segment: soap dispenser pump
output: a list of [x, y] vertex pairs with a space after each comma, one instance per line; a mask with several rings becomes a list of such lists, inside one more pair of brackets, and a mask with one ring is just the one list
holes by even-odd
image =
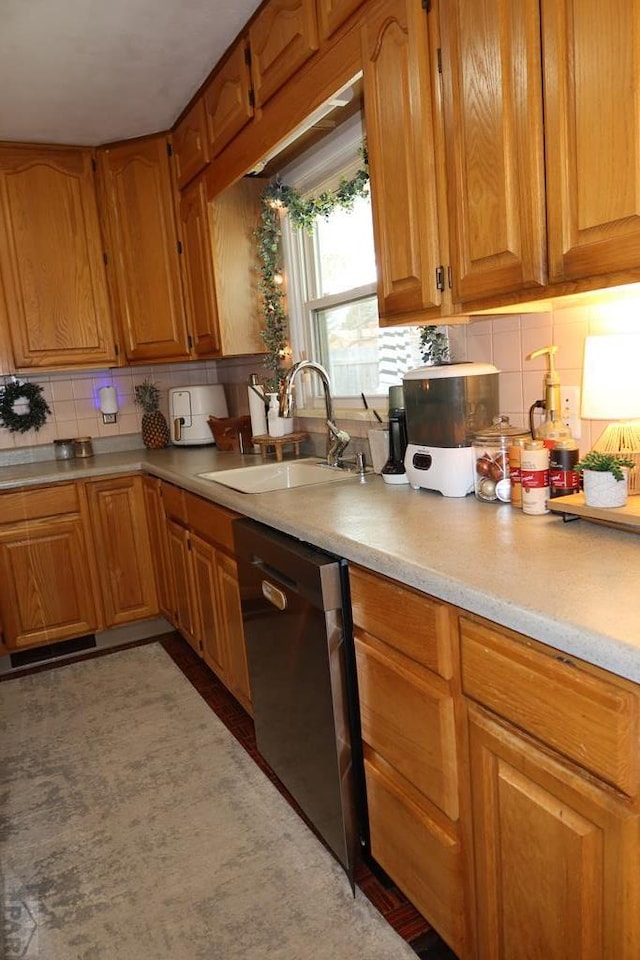
[[[531, 434], [535, 438], [544, 441], [546, 447], [553, 447], [557, 440], [571, 439], [571, 430], [562, 422], [561, 413], [561, 406], [562, 402], [560, 378], [555, 366], [555, 355], [558, 349], [555, 344], [537, 349], [526, 356], [529, 361], [541, 356], [546, 356], [547, 368], [543, 379], [544, 399], [535, 401], [529, 409], [529, 418]], [[535, 408], [544, 410], [544, 418], [535, 428], [533, 417]]]

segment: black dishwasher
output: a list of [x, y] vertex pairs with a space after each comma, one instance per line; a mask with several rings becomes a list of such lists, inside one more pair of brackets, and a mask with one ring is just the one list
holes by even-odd
[[344, 867], [353, 885], [356, 850], [363, 832], [364, 805], [362, 784], [356, 674], [348, 594], [347, 563], [343, 560], [253, 521], [241, 520], [234, 528], [247, 656], [258, 750], [300, 807], [304, 815]]

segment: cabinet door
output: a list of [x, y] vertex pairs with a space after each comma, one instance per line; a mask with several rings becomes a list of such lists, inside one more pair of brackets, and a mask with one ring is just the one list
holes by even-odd
[[441, 5], [441, 33], [445, 131], [454, 301], [462, 302], [544, 285], [546, 272], [540, 23], [538, 0], [449, 0]]
[[87, 488], [102, 591], [102, 595], [107, 625], [112, 626], [156, 616], [158, 608], [141, 477], [117, 477], [87, 483]]
[[204, 96], [209, 142], [212, 157], [217, 156], [221, 151], [249, 121], [253, 115], [253, 98], [247, 41], [243, 38], [236, 45], [226, 59], [216, 71], [205, 91]]
[[193, 577], [189, 553], [190, 548], [189, 539], [189, 532], [182, 526], [171, 519], [167, 519], [167, 540], [172, 581], [172, 591], [175, 602], [175, 607], [171, 620], [197, 653], [201, 656], [201, 645], [199, 639], [199, 630], [197, 620], [197, 609], [193, 589]]
[[222, 356], [262, 353], [266, 349], [261, 333], [264, 322], [260, 308], [261, 298], [258, 287], [259, 275], [255, 236], [260, 220], [260, 200], [265, 187], [265, 180], [246, 176], [214, 198], [209, 205], [209, 222], [213, 255], [213, 264]]
[[332, 35], [349, 17], [352, 13], [362, 5], [363, 0], [317, 0], [317, 6], [320, 35], [322, 39], [326, 39]]
[[176, 177], [177, 185], [181, 189], [205, 168], [210, 158], [209, 143], [207, 131], [207, 117], [203, 98], [199, 98], [192, 107], [174, 131], [172, 140], [176, 167]]
[[182, 264], [185, 298], [192, 339], [192, 351], [198, 356], [219, 356], [221, 351], [215, 283], [212, 255], [212, 246], [206, 188], [204, 181], [201, 176], [188, 186], [182, 193], [180, 200], [180, 215], [183, 250]]
[[227, 658], [226, 670], [227, 684], [242, 705], [251, 713], [251, 697], [247, 663], [236, 560], [217, 550], [217, 567], [218, 607], [220, 622], [224, 626]]
[[640, 192], [638, 188], [638, 170], [640, 166], [640, 110], [636, 93], [640, 64], [639, 38], [640, 0], [616, 0], [605, 5], [594, 0], [542, 0], [545, 95], [545, 122], [550, 280], [572, 280], [640, 267]]
[[151, 552], [160, 612], [171, 621], [174, 615], [175, 605], [172, 589], [172, 581], [169, 562], [166, 521], [161, 500], [161, 481], [148, 476], [143, 476], [143, 489], [150, 540]]
[[249, 27], [249, 40], [251, 55], [251, 69], [256, 107], [260, 107], [308, 60], [318, 47], [318, 35], [316, 17], [315, 0], [269, 0]]
[[8, 649], [46, 644], [91, 633], [99, 627], [99, 621], [90, 573], [90, 559], [81, 516], [66, 515], [0, 528], [0, 601], [5, 640]]
[[159, 136], [99, 150], [98, 155], [106, 199], [108, 231], [110, 240], [109, 262], [113, 279], [112, 285], [127, 356], [130, 361], [183, 359], [189, 355], [181, 285], [177, 234], [173, 203], [173, 192], [166, 137]]
[[484, 960], [634, 960], [640, 955], [638, 852], [639, 840], [639, 814], [577, 771], [568, 768], [472, 706], [469, 724], [474, 847], [476, 880], [478, 953]]
[[17, 367], [49, 367], [113, 363], [116, 354], [108, 301], [91, 152], [71, 149], [35, 148], [26, 147], [0, 147], [0, 309], [4, 309]]
[[364, 96], [378, 280], [378, 308], [382, 320], [409, 315], [439, 315], [442, 298], [437, 286], [436, 268], [442, 263], [439, 245], [436, 182], [436, 168], [430, 71], [428, 61], [429, 43], [426, 12], [414, 0], [387, 0], [374, 6], [367, 14], [363, 29]]
[[218, 596], [217, 563], [216, 549], [192, 532], [191, 537], [191, 550], [199, 639], [203, 657], [208, 666], [214, 671], [223, 682], [227, 683], [227, 655], [225, 631], [219, 609]]

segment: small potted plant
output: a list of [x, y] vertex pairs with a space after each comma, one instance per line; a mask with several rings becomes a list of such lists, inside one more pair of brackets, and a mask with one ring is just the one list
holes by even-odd
[[620, 507], [626, 505], [628, 492], [628, 470], [635, 466], [635, 461], [626, 455], [592, 450], [583, 457], [575, 466], [575, 470], [583, 474], [583, 487], [586, 505], [596, 507]]
[[154, 449], [168, 447], [170, 440], [169, 427], [163, 414], [159, 409], [160, 391], [152, 380], [147, 378], [140, 383], [134, 386], [134, 402], [143, 408], [143, 412], [141, 428], [143, 442], [147, 448]]

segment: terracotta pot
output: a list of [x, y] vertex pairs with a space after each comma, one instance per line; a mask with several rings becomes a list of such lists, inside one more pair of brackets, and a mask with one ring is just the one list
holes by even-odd
[[587, 470], [583, 470], [583, 486], [586, 505], [603, 508], [620, 507], [626, 505], [628, 493], [628, 468], [622, 468], [623, 480], [618, 481], [610, 472]]

